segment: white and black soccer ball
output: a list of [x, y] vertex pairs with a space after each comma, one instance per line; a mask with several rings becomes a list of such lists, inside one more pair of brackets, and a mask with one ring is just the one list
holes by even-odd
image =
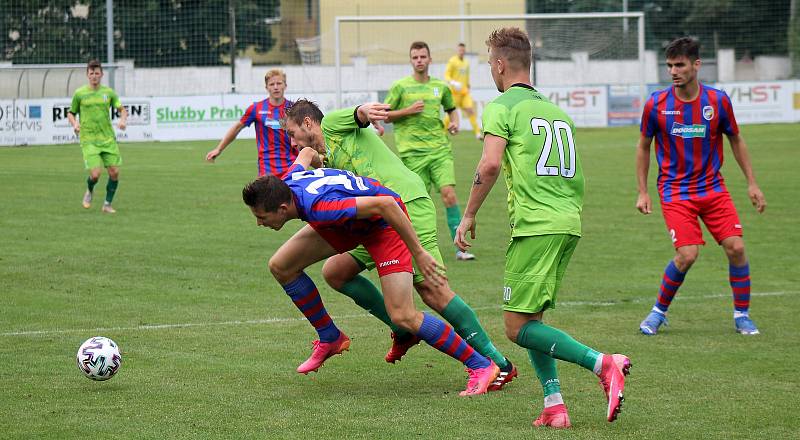
[[122, 363], [122, 357], [116, 343], [111, 339], [104, 337], [92, 337], [84, 342], [77, 351], [77, 364], [78, 368], [87, 378], [98, 381], [104, 381], [109, 379], [117, 373]]

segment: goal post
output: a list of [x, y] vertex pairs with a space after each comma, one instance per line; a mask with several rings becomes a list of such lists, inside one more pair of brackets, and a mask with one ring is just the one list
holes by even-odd
[[[509, 22], [524, 23], [525, 30], [530, 34], [534, 55], [531, 74], [535, 73], [536, 63], [542, 60], [541, 48], [544, 40], [552, 40], [552, 35], [557, 34], [556, 38], [561, 38], [563, 42], [563, 50], [556, 48], [542, 51], [548, 57], [571, 57], [571, 51], [584, 54], [584, 58], [588, 59], [596, 53], [600, 56], [605, 56], [607, 60], [614, 60], [612, 51], [622, 46], [623, 41], [614, 41], [619, 37], [618, 33], [603, 31], [603, 24], [599, 25], [599, 32], [587, 24], [592, 23], [614, 23], [614, 28], [624, 29], [625, 34], [635, 29], [635, 45], [631, 40], [630, 45], [635, 48], [635, 59], [638, 63], [638, 70], [635, 74], [635, 80], [626, 84], [638, 86], [640, 102], [644, 103], [646, 96], [645, 29], [643, 12], [623, 12], [619, 13], [567, 13], [479, 15], [429, 16], [335, 16], [334, 21], [334, 50], [336, 97], [336, 105], [342, 107], [343, 77], [343, 68], [342, 27], [346, 24], [358, 24], [376, 23], [387, 26], [393, 23], [418, 23], [455, 22], [465, 23], [478, 22], [496, 22], [498, 28]], [[547, 23], [573, 22], [580, 23], [584, 30], [564, 28], [562, 32], [553, 32], [549, 30], [541, 35], [531, 35], [531, 30], [539, 27], [548, 28]], [[574, 85], [603, 84], [607, 81], [601, 77], [592, 77], [575, 83]], [[402, 38], [406, 47], [415, 38], [413, 34], [395, 32], [395, 39]], [[573, 40], [591, 47], [594, 52], [572, 45]], [[532, 78], [534, 85], [548, 85], [537, 83], [536, 78]], [[635, 27], [628, 21], [636, 21]], [[372, 35], [373, 41], [379, 37]], [[464, 34], [462, 29], [460, 36]]]

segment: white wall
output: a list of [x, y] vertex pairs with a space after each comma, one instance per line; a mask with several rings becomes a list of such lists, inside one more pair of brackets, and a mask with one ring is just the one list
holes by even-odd
[[[124, 69], [124, 77], [117, 81], [120, 94], [135, 96], [193, 95], [231, 92], [230, 67], [131, 68]], [[638, 61], [593, 61], [577, 55], [570, 61], [539, 61], [536, 66], [537, 86], [560, 86], [598, 84], [638, 84], [640, 80], [640, 66]], [[249, 59], [240, 59], [236, 65], [237, 93], [264, 93], [264, 73], [273, 68], [281, 68], [287, 73], [288, 93], [308, 94], [334, 92], [337, 88], [334, 66], [252, 66]], [[366, 91], [387, 90], [394, 81], [411, 73], [410, 64], [367, 65], [363, 60], [358, 60], [354, 65], [342, 66], [342, 91]], [[471, 60], [471, 88], [494, 88], [487, 64]], [[657, 65], [653, 52], [646, 52], [645, 82], [657, 82]], [[430, 74], [442, 78], [445, 64], [432, 64]]]

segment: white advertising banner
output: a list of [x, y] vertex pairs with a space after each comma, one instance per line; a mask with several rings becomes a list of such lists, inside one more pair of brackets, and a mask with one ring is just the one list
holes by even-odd
[[[266, 95], [241, 95], [227, 94], [219, 95], [168, 97], [120, 97], [122, 104], [128, 111], [127, 129], [123, 131], [116, 128], [120, 113], [115, 108], [110, 114], [119, 141], [167, 141], [190, 140], [218, 140], [244, 113], [252, 103], [266, 99]], [[71, 103], [71, 98], [48, 98], [50, 99], [0, 100], [0, 146], [79, 143], [67, 118], [67, 114]], [[377, 92], [346, 93], [344, 97], [346, 106], [377, 100]], [[312, 95], [312, 99], [326, 112], [335, 109], [335, 93], [321, 93]], [[245, 139], [255, 139], [255, 131], [251, 128], [242, 131], [238, 137]], [[286, 96], [293, 100], [300, 99], [301, 95]]]
[[[45, 99], [6, 100], [0, 102], [0, 145], [65, 144], [78, 142], [77, 137], [67, 119], [67, 115], [71, 102], [69, 98], [51, 98]], [[150, 98], [141, 98], [127, 97], [123, 103], [129, 114], [126, 131], [119, 130], [116, 126], [119, 118], [119, 111], [115, 109], [109, 113], [119, 141], [144, 141], [153, 139], [153, 130], [150, 106]]]
[[770, 82], [753, 82], [719, 83], [714, 87], [724, 90], [730, 97], [736, 119], [739, 124], [760, 123], [794, 122], [798, 120], [793, 103], [793, 96], [797, 92], [796, 87], [797, 81], [774, 81]]
[[[573, 120], [578, 127], [604, 127], [608, 125], [608, 96], [607, 87], [603, 86], [589, 87], [537, 87], [538, 90], [554, 103], [560, 106]], [[483, 108], [486, 104], [501, 94], [495, 89], [472, 89], [472, 96], [476, 103], [479, 118], [481, 117]], [[469, 124], [462, 119], [462, 130], [469, 129]]]

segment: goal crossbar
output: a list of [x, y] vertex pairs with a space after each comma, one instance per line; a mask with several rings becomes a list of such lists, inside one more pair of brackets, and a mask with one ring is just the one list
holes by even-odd
[[[337, 107], [341, 107], [342, 103], [341, 47], [341, 32], [340, 28], [342, 23], [367, 22], [419, 22], [442, 21], [448, 22], [459, 21], [489, 21], [522, 20], [582, 19], [601, 18], [637, 18], [638, 50], [638, 59], [641, 71], [644, 72], [645, 67], [644, 50], [645, 43], [644, 38], [644, 12], [630, 12], [608, 13], [598, 12], [596, 13], [554, 13], [532, 14], [509, 14], [433, 16], [429, 15], [415, 16], [400, 15], [396, 16], [335, 16], [334, 21], [335, 50], [336, 100]], [[644, 102], [645, 94], [644, 74], [642, 73], [639, 86], [642, 102]]]

